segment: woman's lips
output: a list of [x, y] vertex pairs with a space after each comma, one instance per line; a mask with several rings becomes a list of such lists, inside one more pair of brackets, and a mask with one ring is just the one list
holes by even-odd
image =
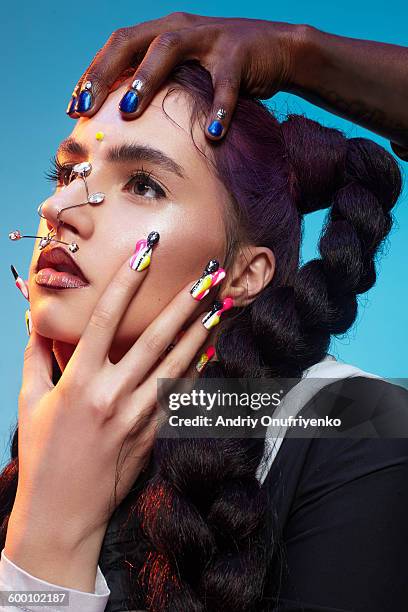
[[35, 276], [36, 283], [42, 286], [57, 289], [77, 288], [87, 286], [90, 284], [85, 282], [81, 278], [71, 273], [58, 271], [50, 267], [45, 267], [38, 271]]

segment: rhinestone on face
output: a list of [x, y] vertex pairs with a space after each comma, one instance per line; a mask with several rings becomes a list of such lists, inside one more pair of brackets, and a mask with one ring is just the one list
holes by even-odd
[[9, 233], [9, 239], [14, 240], [19, 240], [23, 237], [22, 236], [19, 230], [16, 230]]
[[143, 82], [141, 80], [137, 79], [135, 79], [132, 84], [131, 86], [133, 90], [140, 91], [143, 86]]
[[92, 166], [90, 162], [80, 162], [82, 163], [75, 164], [72, 169], [72, 172], [77, 175], [79, 175], [88, 176], [92, 170]]
[[91, 89], [92, 85], [93, 84], [89, 81], [86, 81], [84, 85], [84, 89], [89, 90]]
[[97, 192], [90, 194], [88, 198], [88, 202], [92, 204], [99, 204], [103, 202], [105, 198], [105, 194], [101, 192]]
[[217, 115], [216, 115], [218, 119], [224, 119], [226, 116], [226, 110], [222, 108], [220, 108], [217, 113]]
[[47, 246], [51, 241], [50, 238], [46, 237], [45, 237], [41, 239], [39, 245], [39, 249], [41, 250]]

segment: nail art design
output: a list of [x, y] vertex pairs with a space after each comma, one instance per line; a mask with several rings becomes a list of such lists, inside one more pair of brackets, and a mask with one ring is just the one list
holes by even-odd
[[227, 116], [227, 112], [223, 107], [219, 108], [217, 112], [216, 117], [221, 120], [225, 118]]
[[137, 93], [133, 90], [128, 90], [121, 99], [119, 104], [119, 108], [122, 112], [127, 113], [134, 113], [137, 108], [139, 100]]
[[124, 95], [121, 100], [119, 104], [119, 108], [122, 112], [127, 113], [131, 113], [135, 112], [138, 106], [139, 102], [139, 93], [143, 87], [143, 83], [140, 79], [136, 79], [132, 82], [131, 87]]
[[208, 128], [208, 132], [212, 135], [217, 137], [220, 136], [223, 130], [223, 126], [222, 125], [219, 121], [215, 120], [210, 124]]
[[19, 275], [16, 269], [12, 264], [11, 266], [11, 270], [15, 280], [15, 284], [16, 286], [21, 292], [26, 299], [29, 300], [29, 294], [27, 286], [25, 282]]
[[77, 84], [72, 93], [71, 98], [66, 109], [66, 113], [69, 115], [73, 113], [75, 111], [75, 107], [77, 102], [77, 96], [79, 88]]
[[29, 309], [25, 311], [25, 322], [28, 335], [31, 335], [32, 327], [31, 311]]
[[219, 267], [219, 262], [215, 259], [211, 259], [207, 264], [202, 275], [193, 285], [190, 290], [190, 292], [193, 298], [198, 301], [202, 300], [209, 292], [212, 287], [220, 283], [226, 275], [225, 269]]
[[92, 85], [91, 81], [86, 81], [78, 97], [77, 102], [75, 106], [75, 112], [82, 113], [88, 111], [92, 105], [93, 99], [91, 91], [92, 89]]
[[129, 265], [133, 270], [142, 271], [150, 265], [153, 246], [159, 241], [160, 237], [159, 233], [156, 231], [151, 231], [146, 239], [140, 239], [136, 244], [135, 251], [129, 261]]
[[215, 354], [215, 347], [211, 345], [207, 349], [204, 353], [202, 353], [196, 365], [196, 369], [199, 373], [200, 372], [204, 369], [207, 364]]
[[66, 114], [70, 115], [71, 114], [74, 112], [77, 100], [77, 96], [73, 94], [71, 97], [71, 98], [66, 109]]
[[202, 322], [207, 329], [209, 329], [213, 327], [219, 323], [222, 313], [228, 310], [233, 307], [233, 298], [227, 296], [223, 301], [217, 300], [213, 303], [211, 310], [202, 318]]

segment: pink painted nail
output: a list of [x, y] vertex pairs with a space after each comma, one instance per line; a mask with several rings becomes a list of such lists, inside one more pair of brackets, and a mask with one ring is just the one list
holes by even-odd
[[202, 318], [202, 322], [207, 329], [211, 328], [219, 323], [222, 313], [232, 308], [234, 304], [232, 297], [226, 297], [223, 301], [217, 300], [213, 303], [211, 310]]
[[159, 241], [160, 237], [159, 233], [156, 231], [151, 231], [146, 239], [141, 239], [136, 243], [135, 252], [131, 257], [129, 261], [129, 265], [133, 270], [142, 271], [150, 265], [153, 246]]
[[207, 364], [212, 358], [215, 354], [215, 347], [211, 345], [211, 346], [208, 347], [204, 353], [202, 353], [196, 365], [196, 369], [199, 373], [200, 372], [204, 369]]
[[225, 269], [219, 267], [219, 263], [217, 259], [212, 259], [207, 264], [202, 275], [193, 285], [190, 290], [190, 292], [193, 298], [198, 301], [202, 300], [209, 292], [212, 287], [218, 285], [226, 275]]

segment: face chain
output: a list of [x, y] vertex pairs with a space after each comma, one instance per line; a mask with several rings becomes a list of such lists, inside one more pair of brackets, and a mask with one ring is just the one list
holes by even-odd
[[[58, 208], [57, 211], [58, 228], [65, 223], [59, 216], [66, 210], [86, 205], [86, 204], [99, 205], [103, 203], [105, 199], [105, 193], [101, 192], [95, 192], [90, 194], [86, 178], [91, 174], [92, 166], [88, 160], [74, 165], [70, 173], [68, 185], [73, 177], [81, 178], [84, 183], [86, 194], [86, 201], [76, 205], [67, 206], [62, 209]], [[69, 243], [55, 239], [56, 231], [54, 227], [46, 236], [23, 235], [18, 229], [9, 233], [9, 240], [17, 241], [23, 238], [41, 238], [38, 247], [41, 251], [52, 241], [68, 245], [69, 251], [74, 252], [79, 250], [78, 244], [74, 242]], [[46, 218], [42, 213], [42, 204], [36, 209], [41, 218]]]

